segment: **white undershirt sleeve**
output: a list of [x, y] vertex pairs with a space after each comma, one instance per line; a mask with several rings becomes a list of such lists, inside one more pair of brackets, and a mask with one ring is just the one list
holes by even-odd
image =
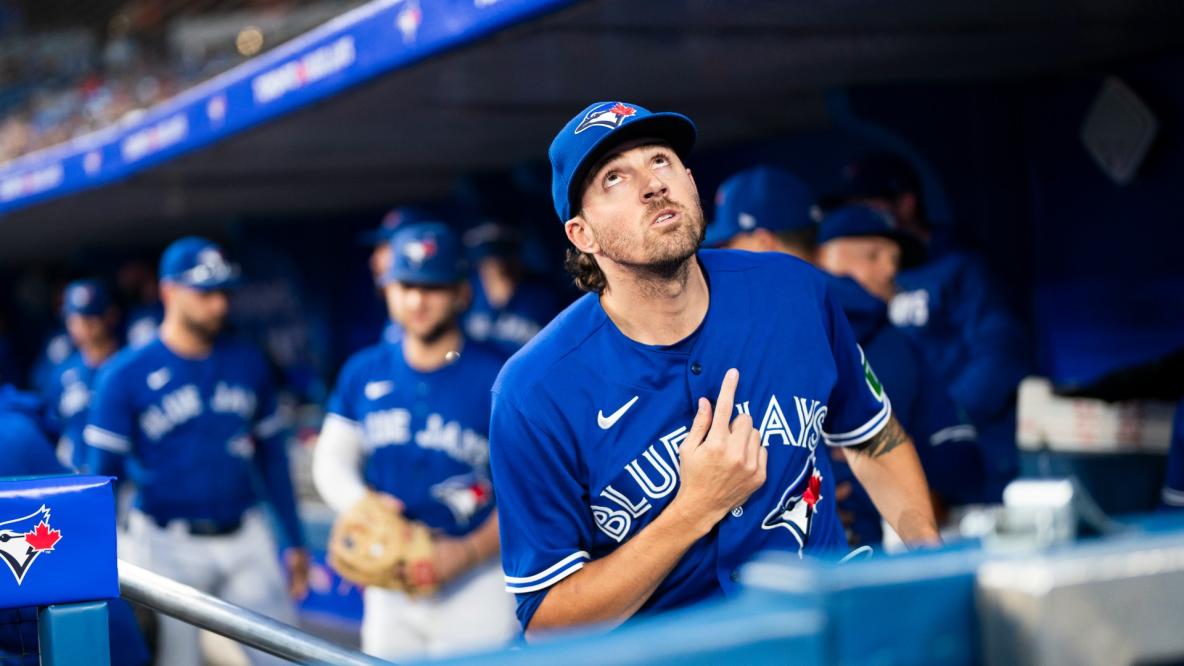
[[341, 513], [347, 511], [363, 497], [367, 490], [362, 478], [363, 450], [363, 431], [359, 424], [343, 417], [330, 413], [325, 418], [313, 455], [312, 474], [315, 487], [322, 498], [335, 512]]

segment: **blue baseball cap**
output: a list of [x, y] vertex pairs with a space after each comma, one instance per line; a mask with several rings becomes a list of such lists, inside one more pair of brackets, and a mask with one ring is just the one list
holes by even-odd
[[896, 242], [901, 250], [901, 267], [905, 268], [917, 265], [924, 259], [925, 254], [924, 247], [916, 236], [898, 228], [895, 218], [890, 213], [862, 205], [847, 205], [839, 208], [826, 215], [820, 225], [817, 240], [818, 246], [838, 238], [872, 236], [887, 238]]
[[108, 311], [112, 304], [109, 293], [101, 282], [91, 279], [84, 279], [72, 282], [66, 286], [63, 293], [62, 312], [63, 319], [72, 315], [93, 316], [102, 316]]
[[385, 214], [378, 228], [361, 234], [359, 239], [362, 244], [375, 246], [390, 242], [400, 226], [424, 222], [444, 222], [444, 216], [425, 206], [408, 205], [394, 208]]
[[205, 238], [190, 236], [175, 241], [164, 250], [160, 264], [160, 279], [164, 282], [168, 282], [204, 291], [223, 290], [237, 285], [240, 274], [239, 268], [227, 261], [221, 247]]
[[409, 284], [438, 285], [454, 284], [466, 279], [468, 267], [463, 248], [456, 234], [443, 223], [417, 223], [408, 225], [401, 225], [392, 238], [393, 261], [381, 280], [384, 285], [396, 282]]
[[867, 154], [844, 166], [841, 175], [841, 185], [836, 197], [843, 199], [889, 197], [906, 192], [916, 192], [920, 190], [921, 184], [916, 171], [908, 161], [894, 154], [881, 152]]
[[572, 208], [578, 208], [587, 171], [614, 147], [628, 140], [644, 138], [655, 138], [667, 141], [684, 162], [695, 142], [697, 131], [692, 121], [682, 114], [667, 112], [654, 113], [636, 104], [609, 101], [593, 103], [571, 119], [555, 137], [550, 146], [549, 155], [552, 168], [552, 192], [554, 207], [562, 223], [572, 218]]
[[721, 246], [738, 234], [762, 228], [772, 231], [783, 231], [813, 227], [818, 223], [820, 215], [809, 188], [799, 179], [787, 170], [770, 166], [758, 166], [737, 173], [725, 180], [717, 190], [715, 202], [716, 207], [714, 220], [708, 227], [704, 244], [708, 246]]

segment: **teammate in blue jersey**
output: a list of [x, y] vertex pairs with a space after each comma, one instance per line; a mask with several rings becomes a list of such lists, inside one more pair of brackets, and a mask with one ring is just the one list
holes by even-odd
[[77, 470], [85, 471], [86, 451], [82, 435], [87, 421], [87, 411], [96, 372], [119, 348], [115, 327], [116, 315], [108, 292], [102, 284], [95, 280], [79, 280], [69, 284], [64, 291], [62, 310], [63, 319], [76, 351], [55, 368], [53, 375], [46, 388], [45, 398], [60, 431], [59, 456]]
[[[804, 183], [787, 170], [760, 165], [730, 176], [716, 192], [716, 216], [708, 230], [706, 243], [734, 249], [783, 252], [817, 264], [835, 276], [857, 275], [859, 280], [837, 276], [830, 286], [860, 345], [892, 399], [894, 415], [918, 447], [919, 458], [940, 508], [966, 504], [981, 494], [983, 470], [973, 427], [961, 420], [951, 399], [913, 341], [889, 323], [886, 300], [892, 296], [892, 279], [902, 258], [915, 262], [921, 252], [915, 240], [892, 229], [885, 218], [871, 209], [853, 206], [831, 214], [819, 227], [814, 197]], [[881, 517], [862, 486], [854, 480], [841, 452], [835, 450], [836, 497], [850, 545], [876, 545], [882, 541]]]
[[534, 336], [561, 309], [558, 294], [547, 285], [527, 276], [519, 256], [521, 242], [516, 229], [493, 222], [487, 222], [471, 229], [464, 234], [463, 240], [474, 268], [473, 279], [473, 301], [463, 320], [466, 336], [481, 341], [486, 341], [502, 350], [507, 356], [513, 354]]
[[458, 321], [470, 298], [463, 252], [455, 235], [441, 224], [418, 223], [401, 226], [392, 240], [393, 257], [383, 281], [390, 314], [405, 332], [400, 342], [383, 342], [354, 354], [341, 372], [314, 456], [314, 480], [323, 498], [338, 512], [346, 511], [368, 492], [379, 492], [402, 504], [406, 517], [424, 522], [435, 531], [432, 569], [411, 572], [443, 585], [433, 597], [420, 598], [373, 586], [364, 590], [363, 651], [389, 659], [498, 646], [516, 632], [512, 597], [505, 592], [496, 556], [498, 549], [497, 520], [488, 465], [489, 390], [505, 358], [494, 349], [465, 338]]
[[[833, 289], [857, 337], [893, 398], [894, 412], [918, 446], [918, 453], [940, 510], [981, 501], [985, 480], [985, 470], [975, 428], [960, 415], [948, 391], [914, 340], [889, 323], [886, 306], [894, 293], [894, 277], [899, 266], [916, 261], [923, 253], [914, 238], [895, 228], [888, 213], [861, 206], [845, 206], [828, 214], [821, 224], [817, 239], [816, 264], [833, 275], [840, 276]], [[855, 482], [850, 503], [857, 518], [855, 534], [863, 543], [877, 543], [880, 538], [880, 522], [859, 519], [876, 513], [870, 499], [859, 484]]]
[[55, 456], [53, 447], [46, 435], [46, 408], [41, 398], [35, 394], [23, 392], [8, 384], [0, 384], [0, 431], [3, 435], [4, 449], [0, 461], [0, 476], [24, 476], [68, 473]]
[[775, 549], [801, 555], [845, 550], [846, 542], [835, 510], [832, 464], [819, 445], [845, 447], [851, 467], [894, 527], [909, 544], [934, 543], [938, 538], [923, 474], [911, 443], [891, 414], [890, 402], [856, 343], [822, 273], [789, 256], [699, 249], [705, 225], [694, 181], [684, 163], [697, 133], [689, 118], [673, 113], [652, 113], [635, 104], [604, 102], [591, 105], [562, 128], [550, 147], [554, 205], [571, 244], [567, 264], [578, 286], [590, 292], [563, 312], [506, 364], [495, 385], [490, 447], [501, 522], [502, 549], [507, 588], [518, 595], [518, 617], [528, 634], [592, 621], [616, 625], [639, 613], [668, 609], [735, 591], [738, 568], [760, 550]]
[[[259, 350], [219, 335], [228, 311], [226, 290], [237, 280], [237, 269], [228, 262], [218, 246], [202, 238], [187, 237], [170, 244], [161, 259], [161, 294], [166, 314], [157, 338], [140, 348], [122, 350], [99, 371], [84, 438], [90, 447], [89, 464], [93, 474], [117, 474], [124, 468], [137, 493], [127, 524], [128, 558], [151, 570], [243, 606], [288, 622], [295, 620], [288, 593], [300, 597], [306, 592], [308, 563], [297, 513], [285, 446], [285, 418], [278, 412], [268, 368]], [[166, 665], [201, 663], [196, 627], [162, 616], [158, 662]], [[273, 553], [278, 553], [258, 504], [257, 487], [261, 488], [283, 530], [288, 585]], [[253, 663], [273, 662], [272, 658], [255, 651], [247, 651]]]
[[925, 214], [920, 180], [915, 170], [904, 159], [888, 154], [871, 154], [844, 168], [842, 197], [846, 202], [865, 204], [891, 213], [903, 230], [913, 234], [926, 245], [928, 260], [898, 274], [889, 313], [894, 324], [916, 339], [958, 405], [976, 426], [987, 466], [988, 484], [986, 500], [1000, 500], [1002, 488], [1018, 473], [1018, 453], [1015, 442], [1015, 394], [1020, 380], [1031, 371], [1027, 334], [1011, 310], [979, 255], [954, 246], [948, 226], [934, 227]]

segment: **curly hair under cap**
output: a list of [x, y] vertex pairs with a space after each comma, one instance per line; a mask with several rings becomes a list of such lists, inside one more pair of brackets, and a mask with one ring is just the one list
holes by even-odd
[[580, 251], [569, 247], [566, 251], [564, 266], [577, 288], [587, 292], [602, 294], [607, 286], [607, 279], [592, 255]]

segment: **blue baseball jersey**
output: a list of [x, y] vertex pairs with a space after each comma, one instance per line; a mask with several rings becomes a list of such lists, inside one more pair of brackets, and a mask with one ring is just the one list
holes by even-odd
[[125, 329], [125, 339], [128, 346], [134, 348], [142, 347], [157, 337], [159, 326], [164, 316], [162, 304], [158, 303], [148, 305], [142, 305], [131, 311], [127, 318]]
[[458, 359], [432, 372], [420, 372], [405, 361], [402, 343], [380, 343], [354, 354], [343, 368], [328, 406], [329, 418], [344, 419], [361, 433], [365, 458], [362, 477], [370, 488], [395, 496], [403, 502], [405, 515], [453, 536], [461, 536], [480, 526], [495, 507], [489, 471], [488, 434], [490, 414], [490, 390], [505, 358], [494, 349], [471, 340], [465, 342]]
[[1184, 509], [1184, 400], [1177, 405], [1173, 422], [1172, 437], [1168, 457], [1167, 468], [1162, 491], [1161, 504], [1163, 508], [1178, 510]]
[[948, 384], [954, 400], [976, 423], [996, 418], [1010, 406], [1019, 382], [1030, 370], [1025, 331], [995, 287], [985, 266], [972, 255], [952, 251], [921, 266], [901, 272], [897, 277], [899, 292], [891, 305], [890, 314], [893, 323], [917, 340], [937, 371]]
[[[887, 305], [849, 278], [834, 278], [832, 289], [850, 324], [858, 342], [892, 399], [893, 414], [913, 440], [931, 490], [947, 505], [958, 505], [980, 500], [984, 481], [984, 469], [974, 427], [961, 417], [942, 381], [938, 378], [914, 340], [891, 324], [887, 315]], [[848, 530], [853, 544], [878, 544], [882, 539], [881, 518], [869, 496], [840, 455], [835, 461], [836, 481], [852, 483], [852, 493], [839, 503], [839, 508], [852, 514], [853, 520]]]
[[55, 368], [51, 379], [46, 387], [45, 400], [61, 434], [60, 444], [69, 447], [71, 465], [77, 470], [83, 470], [86, 464], [86, 449], [82, 434], [87, 422], [91, 394], [97, 369], [87, 364], [81, 352], [76, 351], [60, 365]]
[[520, 283], [509, 300], [500, 308], [492, 306], [478, 278], [475, 274], [470, 281], [473, 287], [473, 301], [463, 320], [465, 331], [469, 338], [490, 343], [507, 355], [513, 354], [539, 332], [561, 309], [558, 294], [546, 285], [529, 279]]
[[[32, 368], [30, 378], [30, 384], [35, 391], [43, 394], [53, 377], [54, 370], [70, 356], [75, 350], [74, 344], [67, 332], [63, 329], [58, 329], [47, 340], [40, 355]], [[13, 378], [8, 378], [9, 382]]]
[[173, 519], [204, 520], [233, 524], [260, 499], [255, 483], [258, 478], [291, 547], [303, 544], [286, 453], [286, 420], [277, 408], [270, 371], [260, 350], [248, 344], [224, 338], [217, 341], [208, 356], [197, 360], [179, 357], [158, 338], [139, 348], [122, 350], [98, 371], [84, 438], [89, 447], [88, 464], [92, 473], [118, 475], [126, 465], [127, 477], [136, 485], [136, 506], [160, 522]]
[[802, 554], [844, 549], [847, 544], [836, 514], [830, 456], [817, 445], [846, 446], [862, 443], [878, 434], [890, 419], [891, 407], [830, 290], [827, 278], [809, 265], [786, 255], [703, 249], [697, 257], [709, 283], [710, 303], [703, 323], [689, 338], [671, 346], [649, 346], [630, 340], [611, 322], [594, 293], [577, 300], [506, 364], [495, 385], [491, 433], [492, 468], [500, 506], [501, 546], [508, 590], [518, 595], [518, 617], [525, 628], [550, 587], [592, 560], [606, 556], [647, 526], [673, 499], [679, 487], [679, 447], [688, 435], [700, 396], [715, 401], [727, 370], [736, 367], [740, 373], [734, 413], [750, 413], [768, 453], [767, 482], [708, 535], [693, 545], [641, 609], [642, 613], [672, 608], [735, 590], [736, 569], [758, 551], [769, 549]]
[[20, 391], [9, 385], [0, 385], [0, 430], [4, 442], [3, 454], [0, 458], [0, 477], [60, 474], [68, 472], [55, 457], [53, 446], [47, 438], [42, 425], [42, 403], [38, 396]]

